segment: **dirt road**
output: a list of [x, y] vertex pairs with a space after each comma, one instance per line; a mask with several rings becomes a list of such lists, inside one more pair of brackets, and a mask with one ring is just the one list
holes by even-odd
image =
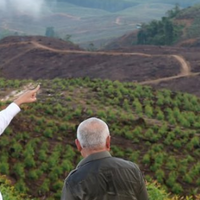
[[[100, 52], [96, 52], [77, 50], [61, 50], [52, 48], [39, 43], [35, 41], [28, 41], [26, 42], [13, 43], [5, 44], [0, 45], [0, 47], [5, 47], [14, 45], [19, 44], [29, 44], [31, 48], [19, 54], [7, 61], [1, 66], [0, 67], [2, 67], [8, 64], [17, 58], [25, 54], [35, 48], [37, 48], [47, 50], [53, 52], [68, 54], [82, 54], [97, 55], [101, 55], [120, 56], [130, 56], [134, 55], [147, 57], [162, 56], [167, 56], [165, 55], [153, 55], [141, 53], [137, 53], [109, 52], [103, 52], [105, 51]], [[141, 82], [138, 83], [143, 85], [146, 84], [157, 84], [164, 81], [167, 81], [183, 77], [191, 76], [195, 76], [199, 74], [200, 73], [191, 73], [191, 69], [190, 65], [182, 56], [178, 55], [166, 55], [170, 58], [172, 57], [177, 60], [180, 64], [180, 73], [176, 75], [168, 77], [161, 78], [154, 80], [149, 80]]]
[[103, 52], [105, 51], [99, 52], [88, 51], [74, 50], [62, 50], [56, 49], [46, 46], [34, 41], [30, 42], [37, 48], [48, 50], [53, 52], [64, 53], [68, 53], [81, 54], [98, 55], [105, 55], [120, 56], [118, 55], [125, 56], [135, 55], [142, 56], [150, 57], [152, 56], [147, 54], [141, 53], [131, 53], [115, 52]]
[[[146, 84], [157, 84], [160, 82], [167, 81], [183, 77], [190, 76], [194, 76], [200, 74], [198, 73], [191, 73], [191, 69], [190, 65], [182, 56], [178, 55], [171, 55], [167, 57], [172, 57], [176, 59], [180, 64], [181, 70], [179, 74], [174, 76], [161, 78], [154, 80], [150, 80], [142, 82], [138, 82], [143, 85]], [[105, 55], [120, 56], [118, 55], [125, 56], [129, 56], [133, 55], [149, 57], [158, 56], [164, 56], [162, 55], [153, 55], [141, 53], [132, 53], [114, 52], [96, 52], [86, 51], [68, 50], [60, 50], [51, 48], [34, 41], [32, 41], [32, 43], [35, 47], [48, 50], [50, 51], [62, 53], [71, 53], [82, 54], [86, 54]]]

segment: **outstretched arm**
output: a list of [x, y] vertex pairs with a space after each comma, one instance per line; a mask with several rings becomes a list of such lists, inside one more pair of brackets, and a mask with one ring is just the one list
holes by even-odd
[[29, 90], [25, 92], [21, 95], [12, 103], [5, 109], [0, 112], [0, 136], [7, 127], [15, 115], [20, 112], [20, 105], [24, 103], [29, 103], [34, 102], [38, 99], [36, 99], [36, 95], [40, 87], [41, 86], [37, 86], [34, 90]]
[[36, 95], [40, 87], [39, 85], [33, 90], [29, 90], [25, 92], [17, 98], [14, 102], [15, 103], [19, 106], [22, 104], [27, 103], [35, 102], [37, 100]]

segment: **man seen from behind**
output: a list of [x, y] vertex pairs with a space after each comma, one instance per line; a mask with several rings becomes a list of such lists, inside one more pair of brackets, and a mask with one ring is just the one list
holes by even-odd
[[148, 196], [143, 176], [139, 168], [135, 163], [111, 156], [110, 152], [110, 143], [111, 139], [109, 131], [107, 124], [103, 121], [97, 118], [92, 117], [82, 122], [79, 126], [77, 130], [77, 138], [75, 141], [78, 150], [84, 158], [77, 166], [76, 169], [71, 172], [65, 180], [62, 192], [61, 200], [148, 200]]

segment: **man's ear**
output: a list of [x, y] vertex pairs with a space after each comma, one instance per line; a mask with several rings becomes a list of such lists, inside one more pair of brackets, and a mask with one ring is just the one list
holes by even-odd
[[110, 147], [111, 137], [110, 134], [106, 139], [106, 147], [108, 151], [110, 151]]
[[75, 143], [78, 151], [81, 152], [82, 148], [78, 139], [75, 139]]

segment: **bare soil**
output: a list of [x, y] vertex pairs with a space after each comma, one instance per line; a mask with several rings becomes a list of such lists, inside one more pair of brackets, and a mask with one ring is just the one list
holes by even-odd
[[199, 48], [177, 47], [149, 46], [133, 46], [130, 48], [120, 48], [113, 50], [89, 51], [84, 50], [73, 44], [62, 40], [38, 36], [32, 37], [25, 37], [18, 36], [14, 37], [9, 37], [0, 41], [0, 76], [10, 79], [28, 79], [30, 78], [35, 80], [40, 79], [69, 78], [86, 77], [125, 81], [137, 82], [141, 84], [147, 84], [157, 88], [168, 88], [172, 90], [178, 90], [195, 94], [195, 95], [200, 96], [199, 88], [200, 82], [199, 76], [200, 68]]

